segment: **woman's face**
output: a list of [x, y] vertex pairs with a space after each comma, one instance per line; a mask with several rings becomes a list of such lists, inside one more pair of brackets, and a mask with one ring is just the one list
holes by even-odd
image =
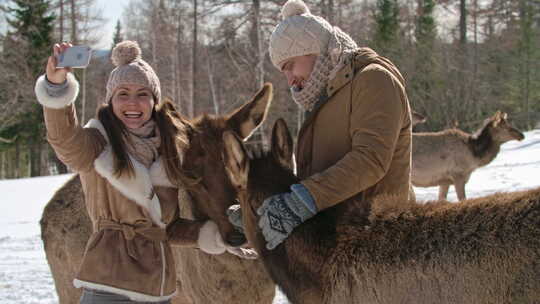
[[150, 89], [141, 85], [125, 84], [117, 88], [112, 98], [113, 112], [117, 118], [121, 120], [126, 127], [130, 129], [136, 129], [140, 127], [151, 118], [154, 105], [154, 101], [152, 93]]

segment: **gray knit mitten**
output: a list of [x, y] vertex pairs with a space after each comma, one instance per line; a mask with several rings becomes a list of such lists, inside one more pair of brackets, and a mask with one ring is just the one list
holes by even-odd
[[317, 211], [313, 198], [307, 189], [302, 184], [295, 184], [291, 186], [291, 192], [283, 193], [272, 196], [266, 199], [257, 211], [260, 216], [259, 225], [267, 243], [267, 249], [272, 250], [287, 238], [294, 228], [315, 215]]

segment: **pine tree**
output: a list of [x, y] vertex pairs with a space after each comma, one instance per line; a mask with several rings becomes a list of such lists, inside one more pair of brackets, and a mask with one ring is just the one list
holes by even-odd
[[380, 53], [387, 53], [391, 51], [397, 40], [399, 29], [399, 8], [397, 0], [377, 0], [375, 16], [376, 30], [374, 37], [374, 42]]
[[7, 22], [10, 28], [6, 36], [4, 55], [10, 64], [5, 67], [12, 76], [9, 82], [18, 84], [14, 87], [16, 102], [22, 109], [14, 115], [11, 124], [3, 126], [0, 130], [0, 137], [7, 138], [17, 138], [13, 143], [7, 143], [7, 145], [21, 145], [28, 151], [30, 168], [29, 176], [39, 176], [41, 169], [41, 154], [45, 144], [45, 130], [41, 106], [36, 103], [33, 88], [36, 79], [42, 74], [47, 58], [51, 54], [53, 23], [56, 17], [50, 14], [50, 2], [46, 0], [13, 0], [9, 6]]
[[111, 47], [111, 49], [114, 48], [115, 45], [124, 40], [122, 34], [122, 29], [120, 21], [118, 19], [115, 29], [115, 31], [113, 39], [113, 43]]
[[436, 29], [435, 20], [433, 15], [435, 6], [434, 0], [418, 0], [417, 3], [418, 6], [417, 11], [418, 12], [415, 30], [415, 70], [410, 83], [411, 89], [410, 91], [411, 99], [414, 104], [414, 108], [420, 111], [430, 113], [430, 121], [439, 121], [438, 112], [433, 110], [435, 100], [434, 96], [436, 92], [437, 74], [436, 68], [434, 47], [437, 34]]
[[39, 75], [43, 69], [43, 64], [48, 56], [51, 52], [52, 41], [53, 23], [55, 19], [54, 15], [49, 14], [50, 8], [50, 2], [46, 0], [12, 0], [15, 7], [8, 8], [8, 15], [13, 16], [7, 18], [7, 22], [12, 29], [8, 34], [21, 39], [20, 42], [26, 53], [26, 64], [30, 69], [33, 76]]

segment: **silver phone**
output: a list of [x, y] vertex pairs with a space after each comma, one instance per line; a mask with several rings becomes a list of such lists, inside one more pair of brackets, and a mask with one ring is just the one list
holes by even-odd
[[74, 68], [86, 68], [90, 62], [92, 50], [89, 46], [74, 46], [67, 49], [63, 52], [58, 55], [57, 58], [58, 59], [57, 66], [59, 68], [69, 67]]

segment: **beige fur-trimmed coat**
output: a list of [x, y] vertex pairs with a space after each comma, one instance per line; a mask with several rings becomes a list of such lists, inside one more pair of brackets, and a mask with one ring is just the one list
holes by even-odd
[[[74, 286], [106, 291], [127, 296], [132, 300], [153, 302], [166, 300], [172, 298], [176, 291], [175, 264], [166, 231], [167, 225], [178, 219], [178, 197], [179, 187], [168, 179], [160, 159], [156, 160], [149, 169], [131, 157], [135, 173], [134, 177], [116, 177], [113, 173], [113, 158], [107, 135], [101, 122], [92, 118], [84, 128], [78, 123], [74, 103], [78, 93], [78, 82], [72, 74], [68, 74], [68, 88], [66, 93], [58, 97], [49, 96], [46, 87], [46, 80], [44, 76], [39, 78], [35, 88], [38, 101], [43, 105], [48, 140], [61, 160], [73, 170], [79, 173], [84, 193], [87, 211], [92, 221], [94, 230], [88, 242], [82, 264], [74, 282]], [[191, 246], [196, 247], [200, 244], [204, 229], [208, 223], [195, 222], [185, 226], [183, 240], [192, 240]], [[213, 233], [206, 231], [206, 236]], [[181, 195], [187, 199], [189, 195]]]

